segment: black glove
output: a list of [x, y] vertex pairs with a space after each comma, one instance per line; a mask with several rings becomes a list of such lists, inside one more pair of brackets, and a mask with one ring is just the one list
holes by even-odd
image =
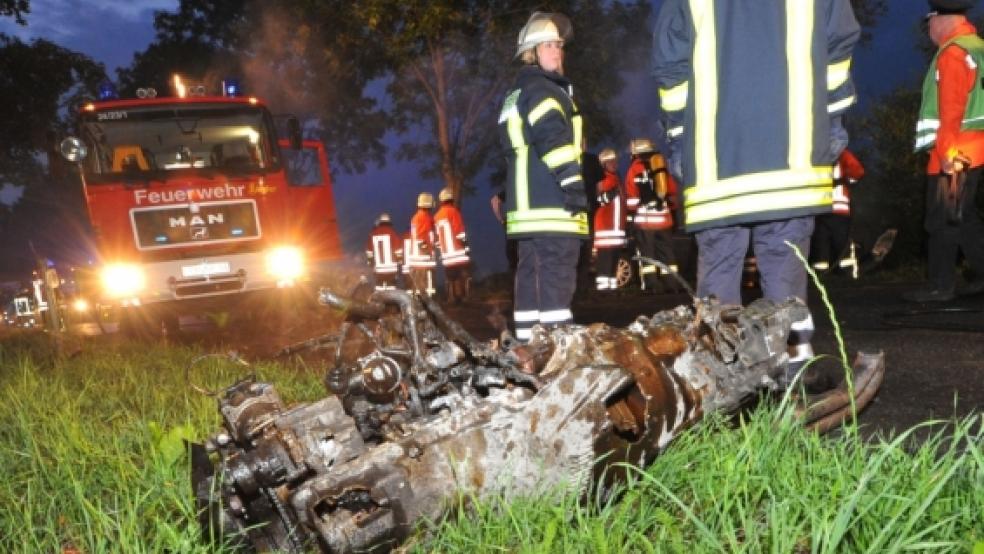
[[572, 186], [563, 189], [564, 195], [564, 209], [573, 215], [587, 212], [588, 204], [586, 196], [580, 187]]

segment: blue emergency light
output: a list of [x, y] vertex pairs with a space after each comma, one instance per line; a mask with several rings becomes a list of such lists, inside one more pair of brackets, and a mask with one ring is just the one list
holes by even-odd
[[222, 81], [223, 96], [230, 97], [236, 97], [241, 96], [242, 92], [238, 79], [234, 78], [227, 78]]
[[118, 95], [114, 85], [110, 82], [106, 81], [99, 85], [98, 94], [100, 100], [103, 101], [117, 99]]

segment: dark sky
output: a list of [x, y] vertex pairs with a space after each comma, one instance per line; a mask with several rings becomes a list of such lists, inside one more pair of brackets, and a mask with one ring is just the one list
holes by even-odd
[[[134, 53], [146, 47], [153, 39], [153, 11], [163, 9], [175, 9], [178, 0], [32, 0], [27, 27], [19, 27], [8, 19], [0, 20], [0, 31], [25, 38], [41, 37], [86, 54], [105, 64], [112, 76], [116, 67], [128, 65]], [[359, 256], [372, 221], [380, 211], [389, 210], [399, 231], [405, 230], [413, 210], [417, 193], [426, 190], [436, 193], [441, 187], [440, 181], [421, 181], [413, 164], [390, 161], [385, 168], [372, 170], [360, 175], [336, 174], [335, 191], [340, 222], [347, 252]], [[872, 40], [855, 52], [853, 72], [858, 87], [861, 111], [868, 108], [878, 97], [901, 83], [918, 80], [925, 70], [923, 57], [913, 46], [918, 34], [918, 23], [927, 10], [924, 0], [890, 0], [888, 12], [872, 31]], [[464, 199], [463, 208], [476, 260], [476, 272], [479, 276], [505, 268], [504, 245], [500, 230], [489, 209], [490, 183], [479, 178], [477, 195]], [[631, 134], [655, 135], [656, 96], [648, 75], [635, 75], [620, 97], [618, 108]], [[610, 145], [623, 153], [626, 146], [590, 143], [590, 122], [586, 122], [589, 144], [593, 151]], [[578, 76], [571, 75], [575, 87]], [[391, 137], [390, 144], [396, 144], [395, 137]]]

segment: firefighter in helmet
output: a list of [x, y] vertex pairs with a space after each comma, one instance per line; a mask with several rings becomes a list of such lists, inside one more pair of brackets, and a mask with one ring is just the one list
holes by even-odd
[[377, 217], [374, 227], [370, 233], [366, 248], [366, 255], [369, 265], [373, 267], [375, 279], [375, 290], [379, 291], [395, 289], [399, 268], [403, 255], [402, 240], [393, 228], [390, 215], [384, 212]]
[[555, 325], [573, 322], [571, 304], [576, 287], [577, 267], [581, 242], [588, 238], [587, 203], [581, 169], [582, 119], [574, 102], [572, 84], [564, 75], [564, 45], [571, 39], [572, 29], [569, 19], [562, 14], [535, 12], [521, 29], [517, 41], [516, 57], [524, 62], [503, 101], [499, 119], [500, 140], [507, 154], [506, 232], [508, 238], [517, 240], [518, 260], [516, 271], [514, 302], [514, 317], [517, 340], [529, 341], [534, 324]]
[[433, 272], [436, 265], [434, 250], [434, 223], [430, 211], [434, 207], [433, 195], [428, 192], [423, 192], [418, 195], [417, 204], [417, 210], [410, 221], [410, 232], [409, 251], [405, 252], [410, 280], [409, 287], [416, 292], [431, 295], [435, 293]]
[[603, 177], [596, 185], [596, 197], [598, 206], [594, 214], [594, 237], [593, 246], [596, 253], [596, 289], [600, 291], [617, 289], [617, 282], [615, 274], [619, 251], [626, 245], [626, 215], [625, 196], [622, 191], [622, 186], [617, 173], [618, 167], [618, 158], [614, 149], [606, 148], [600, 152], [598, 157], [604, 171]]
[[434, 222], [437, 238], [437, 243], [441, 253], [441, 261], [445, 274], [448, 302], [452, 304], [459, 303], [467, 298], [470, 278], [470, 259], [466, 231], [461, 213], [454, 204], [454, 196], [450, 187], [446, 187], [439, 192], [440, 206], [434, 217]]
[[[676, 186], [667, 169], [665, 160], [648, 138], [639, 138], [631, 140], [629, 150], [633, 160], [626, 176], [627, 207], [632, 216], [633, 230], [637, 248], [642, 256], [665, 263], [673, 273], [678, 269], [672, 245], [673, 215], [673, 199], [676, 192]], [[677, 289], [675, 277], [667, 275], [660, 277], [661, 270], [652, 262], [642, 261], [640, 271], [644, 288], [657, 292], [662, 290], [673, 291]]]

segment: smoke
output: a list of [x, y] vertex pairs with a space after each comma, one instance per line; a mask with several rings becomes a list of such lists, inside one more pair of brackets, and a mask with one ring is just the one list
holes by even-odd
[[11, 209], [16, 205], [23, 195], [25, 187], [8, 182], [4, 182], [2, 187], [0, 187], [0, 205], [4, 205]]

